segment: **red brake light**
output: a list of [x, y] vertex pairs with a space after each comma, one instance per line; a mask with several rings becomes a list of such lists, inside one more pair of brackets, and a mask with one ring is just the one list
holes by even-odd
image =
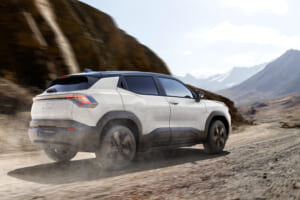
[[76, 131], [76, 128], [70, 127], [66, 129], [69, 131]]
[[76, 104], [81, 107], [85, 107], [92, 108], [96, 107], [98, 103], [90, 96], [81, 94], [69, 94], [65, 95], [55, 95], [43, 96], [39, 96], [34, 98], [33, 101], [48, 100], [63, 99], [67, 99], [71, 100]]
[[59, 78], [63, 79], [68, 78], [68, 76], [62, 76]]
[[88, 96], [82, 95], [67, 95], [66, 97], [69, 99], [73, 99], [77, 101], [78, 103], [83, 104], [91, 104], [91, 101], [86, 97]]

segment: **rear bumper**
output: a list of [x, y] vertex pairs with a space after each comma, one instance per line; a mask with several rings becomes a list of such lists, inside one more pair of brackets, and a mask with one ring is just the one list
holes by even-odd
[[75, 121], [71, 120], [32, 120], [30, 123], [30, 127], [28, 131], [29, 136], [31, 141], [35, 144], [42, 147], [46, 145], [52, 144], [61, 145], [68, 145], [76, 147], [80, 151], [84, 151], [93, 152], [98, 147], [99, 141], [99, 134], [96, 127], [91, 127]]

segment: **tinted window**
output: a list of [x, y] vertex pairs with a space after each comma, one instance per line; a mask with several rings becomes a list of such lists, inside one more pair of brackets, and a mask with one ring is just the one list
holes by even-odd
[[70, 91], [83, 90], [90, 88], [93, 84], [99, 80], [99, 79], [94, 77], [78, 76], [70, 76], [68, 77], [66, 76], [62, 78], [58, 78], [51, 82], [50, 89], [49, 87], [46, 91], [47, 93], [60, 92]]
[[182, 97], [189, 98], [193, 98], [192, 92], [188, 89], [183, 84], [178, 81], [172, 79], [164, 78], [159, 78], [160, 81], [165, 91], [167, 96]]
[[136, 93], [140, 94], [151, 95], [158, 95], [158, 92], [154, 81], [152, 77], [148, 76], [125, 76], [125, 79], [129, 90]]

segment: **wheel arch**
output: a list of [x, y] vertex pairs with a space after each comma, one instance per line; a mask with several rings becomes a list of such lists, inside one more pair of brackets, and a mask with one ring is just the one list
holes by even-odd
[[206, 134], [205, 138], [207, 138], [209, 131], [209, 129], [212, 124], [215, 120], [219, 120], [223, 122], [227, 131], [227, 134], [228, 136], [231, 131], [231, 126], [228, 119], [227, 118], [224, 112], [220, 111], [213, 111], [208, 117], [205, 124], [205, 134]]
[[136, 139], [137, 147], [137, 151], [141, 142], [142, 134], [142, 125], [140, 121], [137, 117], [136, 115], [131, 112], [125, 111], [112, 111], [107, 113], [98, 121], [97, 126], [98, 131], [99, 135], [98, 137], [99, 145], [104, 133], [106, 128], [107, 128], [112, 124], [117, 123], [126, 126], [132, 130]]

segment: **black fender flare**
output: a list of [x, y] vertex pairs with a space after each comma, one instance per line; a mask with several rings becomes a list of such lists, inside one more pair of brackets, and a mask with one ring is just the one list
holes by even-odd
[[228, 126], [228, 135], [230, 134], [231, 130], [231, 126], [229, 122], [230, 121], [226, 116], [226, 114], [222, 111], [215, 111], [211, 112], [207, 118], [206, 122], [205, 123], [205, 138], [207, 138], [209, 131], [210, 125], [213, 119], [213, 118], [218, 117], [224, 117], [226, 119]]
[[104, 127], [111, 121], [114, 120], [130, 120], [134, 122], [137, 127], [138, 131], [138, 135], [139, 141], [136, 141], [140, 143], [142, 136], [142, 125], [140, 121], [137, 116], [133, 113], [128, 111], [110, 111], [103, 115], [98, 121], [96, 126], [99, 132], [99, 137], [98, 139], [100, 140]]

